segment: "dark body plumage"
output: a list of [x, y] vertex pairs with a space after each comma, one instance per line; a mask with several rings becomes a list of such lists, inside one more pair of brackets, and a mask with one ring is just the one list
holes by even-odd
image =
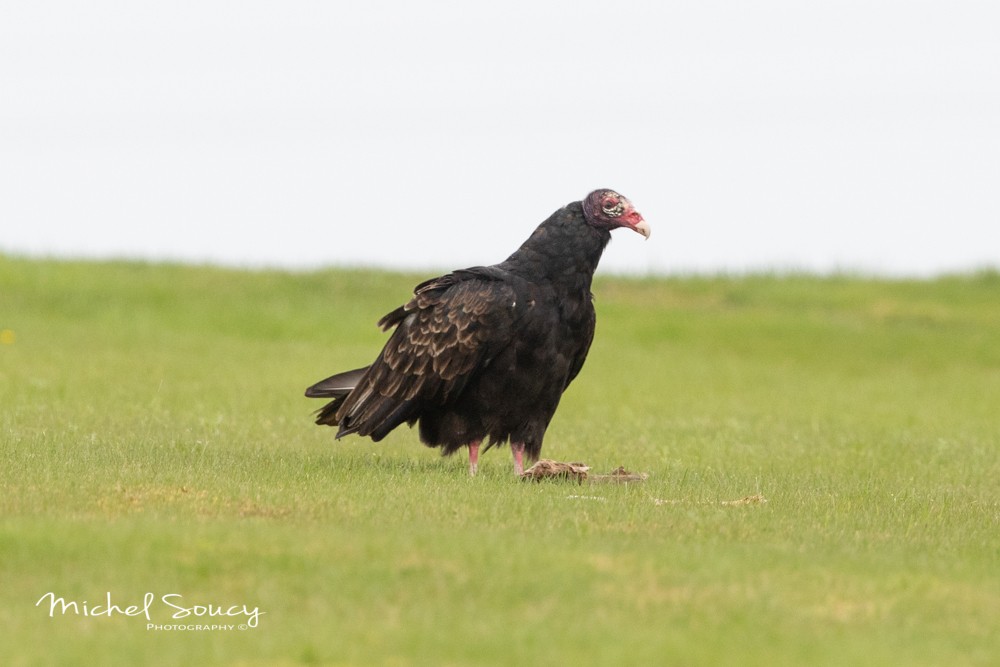
[[[473, 472], [480, 442], [489, 438], [489, 446], [510, 440], [515, 449], [516, 466], [520, 467], [519, 447], [533, 461], [538, 459], [546, 429], [566, 388], [580, 371], [594, 336], [596, 318], [591, 293], [591, 279], [610, 237], [610, 228], [635, 224], [593, 224], [584, 212], [584, 202], [574, 202], [555, 212], [508, 259], [497, 265], [458, 270], [417, 285], [412, 299], [379, 320], [382, 329], [396, 328], [372, 365], [330, 377], [307, 389], [306, 396], [334, 398], [318, 412], [317, 424], [339, 426], [337, 438], [354, 433], [379, 441], [401, 423], [419, 423], [420, 438], [427, 446], [441, 447], [446, 455], [469, 445]], [[636, 212], [640, 232], [648, 236], [648, 228]], [[616, 195], [632, 210], [626, 199], [610, 191], [595, 191]]]

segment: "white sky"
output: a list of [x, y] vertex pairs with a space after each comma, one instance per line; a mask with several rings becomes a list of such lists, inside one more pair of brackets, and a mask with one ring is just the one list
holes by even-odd
[[0, 251], [37, 254], [163, 258], [301, 267], [337, 264], [446, 269], [501, 261], [552, 211], [598, 187], [614, 187], [630, 198], [654, 228], [650, 242], [621, 230], [606, 255], [602, 270], [671, 272], [767, 269], [855, 270], [914, 275], [1000, 265], [1000, 2], [967, 0], [691, 2], [510, 1], [504, 2], [124, 2], [4, 2], [0, 8]]

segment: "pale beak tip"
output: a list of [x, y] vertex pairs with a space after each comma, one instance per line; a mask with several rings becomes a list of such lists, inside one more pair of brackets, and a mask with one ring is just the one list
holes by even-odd
[[644, 236], [645, 239], [648, 240], [651, 234], [651, 228], [645, 220], [641, 220], [632, 228], [637, 232]]

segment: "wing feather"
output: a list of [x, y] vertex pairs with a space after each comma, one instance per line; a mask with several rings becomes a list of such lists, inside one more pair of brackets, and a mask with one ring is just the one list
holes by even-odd
[[383, 317], [379, 323], [383, 328], [396, 327], [379, 356], [358, 382], [358, 387], [337, 410], [340, 427], [338, 438], [351, 432], [379, 439], [400, 423], [414, 420], [423, 407], [442, 404], [458, 395], [472, 376], [509, 343], [516, 318], [516, 290], [492, 268], [488, 270], [466, 269], [418, 285], [410, 301]]
[[593, 294], [590, 294], [586, 304], [588, 310], [584, 325], [579, 331], [578, 335], [581, 342], [581, 346], [572, 360], [566, 384], [567, 387], [576, 377], [582, 369], [592, 343], [594, 337], [596, 326], [596, 313], [593, 307]]

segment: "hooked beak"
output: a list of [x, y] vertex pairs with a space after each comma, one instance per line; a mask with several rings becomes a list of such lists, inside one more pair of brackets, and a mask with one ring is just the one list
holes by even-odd
[[630, 229], [644, 236], [644, 238], [648, 240], [651, 234], [651, 228], [638, 212], [633, 210], [624, 219]]

